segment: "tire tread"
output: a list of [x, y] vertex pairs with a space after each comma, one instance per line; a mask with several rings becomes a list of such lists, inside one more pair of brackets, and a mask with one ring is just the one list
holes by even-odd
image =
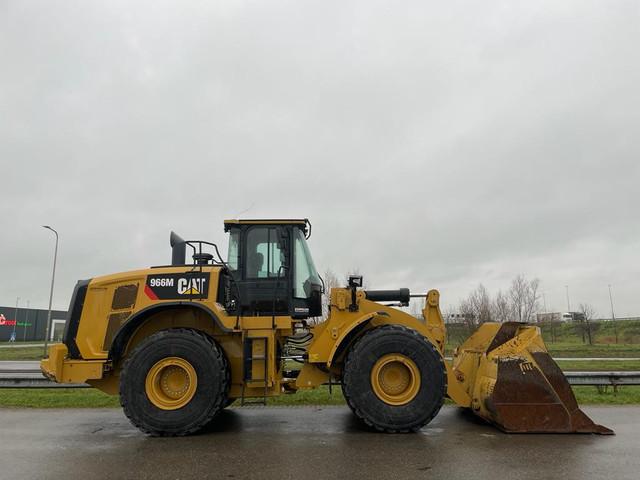
[[[210, 336], [198, 330], [187, 328], [175, 328], [159, 331], [151, 335], [138, 344], [127, 356], [121, 370], [119, 390], [120, 403], [126, 416], [134, 426], [143, 432], [152, 436], [177, 437], [191, 435], [200, 430], [210, 423], [222, 409], [227, 398], [230, 385], [230, 374], [226, 357], [217, 344]], [[134, 361], [136, 354], [144, 349], [148, 344], [175, 334], [181, 334], [190, 336], [208, 345], [219, 362], [224, 366], [223, 385], [221, 390], [222, 394], [215, 398], [213, 407], [205, 418], [190, 428], [175, 432], [161, 431], [138, 420], [125, 400], [126, 396], [123, 392], [129, 370], [134, 368]]]
[[345, 361], [344, 376], [342, 380], [343, 386], [342, 390], [347, 404], [357, 417], [369, 427], [381, 432], [390, 433], [403, 433], [416, 432], [429, 423], [437, 414], [443, 405], [447, 390], [447, 378], [445, 373], [442, 390], [441, 401], [427, 419], [408, 428], [395, 428], [379, 425], [359, 408], [352, 400], [349, 390], [350, 379], [353, 373], [349, 366], [355, 357], [362, 355], [362, 351], [369, 342], [381, 336], [386, 336], [391, 332], [406, 334], [410, 335], [422, 342], [434, 353], [439, 360], [443, 370], [446, 372], [446, 368], [443, 357], [433, 344], [416, 330], [397, 324], [389, 324], [370, 330], [362, 335], [353, 346], [348, 353]]

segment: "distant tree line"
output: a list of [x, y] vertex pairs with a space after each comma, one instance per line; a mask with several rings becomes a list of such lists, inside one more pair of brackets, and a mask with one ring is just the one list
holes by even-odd
[[515, 321], [524, 322], [532, 322], [536, 319], [535, 315], [539, 310], [539, 279], [528, 280], [524, 275], [518, 275], [512, 281], [508, 290], [504, 291], [500, 290], [492, 297], [485, 286], [481, 284], [459, 303], [458, 310], [463, 322], [474, 328], [483, 323], [492, 321], [497, 322]]
[[[482, 283], [467, 296], [461, 300], [455, 313], [455, 318], [466, 327], [461, 334], [466, 335], [474, 330], [481, 324], [487, 322], [502, 322], [513, 321], [531, 323], [537, 322], [537, 315], [540, 311], [540, 283], [538, 278], [528, 279], [524, 275], [520, 274], [513, 279], [508, 289], [504, 291], [500, 289], [493, 297]], [[595, 333], [599, 327], [598, 323], [593, 321], [596, 313], [591, 305], [583, 303], [579, 307], [579, 312], [574, 318], [574, 327], [584, 343], [593, 344]], [[548, 325], [551, 336], [551, 342], [555, 341], [557, 329], [561, 323], [559, 319], [549, 318], [544, 323]]]
[[[537, 314], [541, 313], [540, 304], [541, 295], [539, 278], [529, 279], [521, 273], [513, 279], [508, 289], [499, 291], [493, 296], [482, 283], [460, 301], [454, 312], [444, 312], [445, 318], [455, 314], [457, 320], [462, 324], [464, 328], [452, 330], [453, 337], [460, 336], [458, 340], [462, 341], [481, 324], [487, 322], [504, 322], [513, 321], [529, 323], [535, 323], [538, 319]], [[593, 344], [595, 334], [599, 327], [599, 323], [594, 321], [596, 313], [591, 305], [582, 303], [579, 307], [578, 314], [574, 316], [574, 328], [584, 343]], [[322, 276], [325, 288], [325, 293], [322, 298], [322, 320], [328, 318], [331, 288], [346, 287], [348, 275], [361, 275], [359, 268], [355, 267], [348, 270], [346, 274], [340, 275], [329, 269], [325, 270]], [[543, 322], [548, 327], [552, 342], [556, 341], [557, 331], [562, 322], [558, 319], [550, 318]], [[412, 302], [411, 313], [416, 316], [420, 316], [424, 304], [423, 300]], [[365, 280], [364, 288], [369, 288]]]

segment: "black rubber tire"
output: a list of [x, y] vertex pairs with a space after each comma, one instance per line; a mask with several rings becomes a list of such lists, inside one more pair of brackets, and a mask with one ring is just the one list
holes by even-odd
[[222, 407], [224, 409], [231, 405], [236, 399], [230, 399], [228, 395], [231, 385], [231, 371], [228, 360], [223, 351], [222, 356], [225, 365], [226, 381], [226, 385], [227, 385], [225, 393], [225, 398]]
[[[438, 350], [423, 336], [414, 330], [400, 325], [386, 325], [368, 331], [352, 346], [347, 355], [344, 367], [342, 381], [343, 393], [348, 404], [356, 416], [369, 426], [379, 431], [394, 433], [417, 431], [431, 421], [439, 411], [444, 401], [447, 389], [447, 376], [444, 361]], [[374, 393], [371, 383], [371, 371], [377, 360], [385, 355], [394, 353], [402, 354], [414, 361], [420, 372], [421, 384], [416, 396], [407, 404], [398, 406], [387, 404]]]
[[[195, 433], [207, 425], [221, 410], [227, 398], [229, 386], [229, 374], [226, 358], [221, 350], [211, 337], [201, 332], [190, 329], [171, 329], [158, 332], [145, 339], [127, 356], [120, 375], [120, 401], [125, 414], [135, 427], [152, 436], [181, 436]], [[180, 357], [188, 361], [196, 371], [198, 382], [194, 396], [188, 404], [176, 410], [163, 410], [154, 405], [148, 398], [145, 391], [145, 380], [148, 372], [154, 364], [163, 358], [172, 356]]]

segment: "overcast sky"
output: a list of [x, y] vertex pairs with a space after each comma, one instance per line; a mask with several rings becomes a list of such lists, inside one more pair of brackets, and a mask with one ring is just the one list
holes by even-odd
[[382, 288], [440, 289], [444, 305], [454, 304], [482, 281], [493, 293], [520, 273], [540, 279], [548, 310], [566, 311], [565, 285], [569, 285], [572, 307], [591, 302], [601, 317], [610, 315], [607, 284], [612, 284], [617, 316], [640, 315], [640, 56], [640, 5], [637, 1], [363, 2], [336, 1], [176, 2], [0, 1], [0, 304], [47, 306], [54, 237], [40, 226], [49, 223], [61, 233], [54, 306], [66, 310], [75, 280], [169, 262], [169, 231], [226, 244], [223, 218], [308, 217], [314, 225], [310, 245], [319, 271], [359, 268], [371, 287]]

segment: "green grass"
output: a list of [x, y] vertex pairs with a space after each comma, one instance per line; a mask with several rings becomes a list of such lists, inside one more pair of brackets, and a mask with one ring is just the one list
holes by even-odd
[[579, 404], [584, 405], [601, 405], [605, 404], [618, 405], [627, 405], [640, 404], [640, 386], [630, 386], [618, 387], [618, 393], [613, 392], [613, 387], [606, 387], [606, 391], [601, 393], [596, 387], [588, 386], [574, 386], [573, 389]]
[[269, 398], [267, 403], [271, 406], [276, 405], [343, 405], [345, 402], [340, 386], [333, 386], [331, 395], [328, 386], [322, 386], [316, 389], [301, 390], [293, 394], [287, 394]]
[[640, 361], [636, 360], [601, 360], [583, 361], [561, 360], [557, 362], [561, 369], [567, 371], [640, 371]]
[[557, 357], [618, 357], [622, 358], [627, 357], [640, 357], [640, 344], [601, 344], [587, 345], [580, 343], [552, 343], [546, 342], [547, 349], [552, 356]]
[[11, 360], [15, 361], [22, 360], [39, 360], [43, 357], [44, 347], [40, 346], [19, 346], [21, 347], [0, 348], [0, 361]]
[[[608, 321], [592, 323], [592, 338], [594, 344], [640, 344], [640, 321], [636, 320], [626, 320], [613, 322]], [[545, 342], [549, 344], [556, 342], [567, 343], [583, 343], [580, 329], [580, 325], [573, 322], [565, 323], [544, 323], [540, 325]], [[616, 330], [618, 340], [616, 343]]]
[[[0, 407], [41, 408], [116, 408], [120, 406], [118, 396], [110, 396], [94, 389], [72, 389], [61, 388], [57, 389], [0, 389]], [[613, 392], [613, 387], [608, 387], [606, 391], [601, 393], [595, 387], [585, 386], [577, 386], [574, 390], [579, 403], [585, 405], [594, 404], [598, 405], [603, 404], [619, 405], [630, 404], [640, 404], [640, 387], [636, 386], [619, 387], [617, 394]], [[327, 385], [315, 390], [301, 391], [295, 394], [285, 395], [268, 399], [268, 405], [273, 406], [310, 405], [343, 405], [345, 402], [339, 386], [334, 387], [331, 396]], [[239, 405], [237, 400], [233, 406]], [[447, 404], [454, 404], [448, 400]]]
[[41, 389], [33, 388], [24, 389], [4, 388], [0, 390], [0, 407], [45, 408], [93, 408], [116, 407], [120, 406], [118, 397], [108, 395], [98, 390], [90, 388], [79, 389], [77, 388], [55, 388]]
[[[64, 388], [42, 389], [33, 388], [27, 389], [8, 388], [0, 390], [0, 407], [45, 408], [112, 408], [120, 406], [118, 397], [105, 394], [98, 390], [89, 388], [81, 389]], [[333, 386], [333, 394], [330, 394], [328, 386], [324, 386], [314, 390], [303, 390], [294, 394], [285, 394], [267, 399], [269, 406], [285, 405], [341, 405], [345, 403], [340, 386]], [[234, 405], [239, 405], [240, 401], [236, 401]]]

